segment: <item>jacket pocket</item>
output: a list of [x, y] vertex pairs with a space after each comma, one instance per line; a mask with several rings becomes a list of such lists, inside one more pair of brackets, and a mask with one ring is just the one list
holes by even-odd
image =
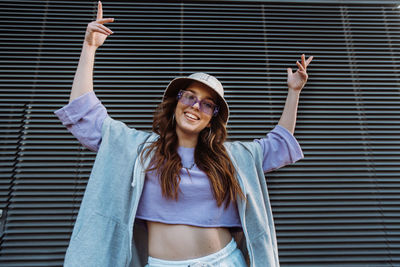
[[127, 226], [118, 220], [95, 211], [90, 216], [87, 220], [84, 221], [78, 233], [71, 240], [65, 258], [64, 266], [82, 266], [82, 262], [86, 267], [97, 266], [97, 267], [106, 266], [125, 267], [128, 260], [129, 237]]

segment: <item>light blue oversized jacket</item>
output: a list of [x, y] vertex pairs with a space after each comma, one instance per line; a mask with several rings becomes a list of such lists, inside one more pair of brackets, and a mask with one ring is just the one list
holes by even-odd
[[[83, 266], [88, 267], [110, 266], [115, 267], [141, 267], [145, 265], [147, 243], [145, 228], [137, 224], [134, 229], [135, 216], [144, 183], [145, 173], [145, 168], [149, 162], [150, 157], [142, 164], [140, 156], [145, 145], [157, 139], [157, 134], [137, 130], [129, 127], [122, 122], [106, 117], [102, 127], [102, 141], [84, 195], [65, 258], [64, 266], [69, 267]], [[247, 200], [238, 198], [237, 204], [245, 239], [244, 254], [248, 254], [250, 261], [250, 266], [263, 267], [274, 267], [279, 266], [277, 243], [271, 207], [262, 165], [263, 156], [260, 145], [255, 142], [227, 142], [225, 146], [237, 171], [237, 177]]]

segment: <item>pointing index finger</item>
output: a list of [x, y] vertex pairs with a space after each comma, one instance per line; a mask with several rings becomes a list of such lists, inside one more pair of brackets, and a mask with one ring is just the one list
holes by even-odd
[[102, 19], [103, 15], [102, 5], [101, 1], [98, 1], [98, 8], [96, 20], [98, 20]]
[[305, 54], [302, 54], [301, 57], [301, 65], [306, 67], [305, 62]]

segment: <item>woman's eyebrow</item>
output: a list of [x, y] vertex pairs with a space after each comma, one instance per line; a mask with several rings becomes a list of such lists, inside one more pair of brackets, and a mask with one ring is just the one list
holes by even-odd
[[215, 105], [216, 101], [216, 100], [210, 96], [203, 98], [204, 99], [211, 100]]
[[[210, 96], [208, 96], [202, 99], [207, 99], [213, 101], [215, 103], [216, 103], [215, 99]], [[186, 91], [188, 91], [192, 93], [198, 97], [198, 95], [194, 91], [190, 89], [186, 89]]]

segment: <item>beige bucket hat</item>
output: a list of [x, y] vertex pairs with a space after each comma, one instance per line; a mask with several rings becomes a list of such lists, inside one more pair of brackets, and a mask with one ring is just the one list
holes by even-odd
[[215, 77], [210, 75], [206, 73], [194, 73], [186, 77], [178, 77], [172, 80], [169, 84], [164, 92], [164, 98], [177, 96], [178, 92], [182, 89], [186, 88], [191, 81], [196, 81], [201, 83], [207, 86], [217, 93], [219, 109], [218, 116], [221, 116], [225, 123], [227, 123], [229, 116], [229, 108], [227, 103], [224, 97], [224, 90], [222, 84]]

